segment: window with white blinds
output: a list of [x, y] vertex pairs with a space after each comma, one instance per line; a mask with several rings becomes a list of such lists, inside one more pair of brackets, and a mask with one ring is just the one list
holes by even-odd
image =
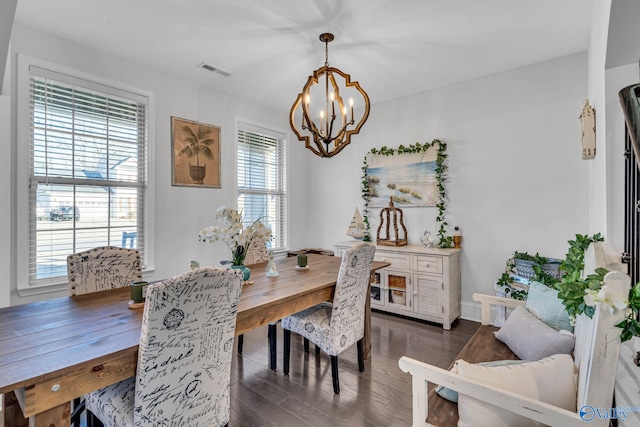
[[148, 122], [148, 98], [142, 95], [29, 65], [29, 72], [29, 207], [30, 211], [28, 279], [30, 285], [35, 285], [59, 282], [61, 277], [66, 277], [66, 258], [70, 254], [96, 247], [108, 245], [140, 249], [143, 266], [145, 262], [145, 224], [147, 180]]
[[245, 224], [249, 224], [259, 219], [272, 230], [272, 240], [266, 244], [270, 250], [277, 250], [286, 248], [286, 210], [287, 198], [285, 185], [286, 181], [285, 135], [278, 132], [245, 123], [238, 122], [237, 159], [238, 187], [238, 209], [243, 212]]

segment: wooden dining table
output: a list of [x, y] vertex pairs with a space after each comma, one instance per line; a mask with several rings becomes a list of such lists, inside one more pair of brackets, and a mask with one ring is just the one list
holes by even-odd
[[[68, 426], [70, 422], [70, 403], [74, 398], [135, 375], [143, 309], [129, 309], [130, 290], [126, 287], [99, 292], [47, 300], [0, 309], [0, 394], [15, 392], [25, 417], [33, 417], [30, 422], [37, 427]], [[296, 257], [285, 258], [276, 262], [280, 276], [267, 278], [268, 264], [264, 263], [251, 266], [251, 276], [248, 283], [244, 285], [239, 304], [236, 325], [236, 336], [321, 302], [332, 299], [341, 260], [337, 257], [308, 254], [308, 271], [295, 270]], [[370, 301], [367, 297], [365, 328], [365, 359], [370, 355]], [[386, 262], [374, 261], [371, 272], [390, 265]], [[14, 420], [5, 419], [5, 426], [18, 425]], [[4, 410], [1, 416], [6, 417], [13, 412]]]

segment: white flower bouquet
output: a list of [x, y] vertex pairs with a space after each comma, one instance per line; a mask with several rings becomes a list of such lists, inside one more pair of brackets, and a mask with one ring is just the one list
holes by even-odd
[[216, 210], [215, 219], [222, 222], [222, 225], [211, 225], [199, 231], [199, 241], [211, 243], [222, 242], [228, 247], [232, 254], [232, 264], [236, 266], [243, 265], [247, 250], [252, 240], [257, 237], [267, 241], [271, 239], [271, 230], [264, 225], [259, 219], [246, 226], [244, 224], [243, 215], [235, 209], [224, 206], [222, 206]]

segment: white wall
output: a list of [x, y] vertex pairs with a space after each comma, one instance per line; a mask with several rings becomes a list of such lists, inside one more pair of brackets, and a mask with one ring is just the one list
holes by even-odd
[[[218, 265], [219, 260], [228, 258], [223, 245], [199, 243], [197, 238], [198, 230], [212, 223], [215, 209], [222, 204], [236, 206], [234, 119], [240, 117], [289, 132], [287, 111], [277, 111], [185, 80], [105, 53], [16, 24], [13, 30], [11, 45], [11, 59], [13, 63], [8, 72], [13, 73], [12, 82], [15, 89], [15, 54], [21, 53], [125, 84], [155, 94], [155, 127], [151, 132], [156, 136], [150, 141], [154, 160], [152, 166], [154, 172], [150, 179], [154, 184], [155, 209], [150, 216], [155, 224], [154, 244], [151, 248], [155, 253], [155, 270], [149, 278], [155, 279], [173, 276], [186, 270], [190, 259], [200, 260], [201, 265]], [[170, 119], [171, 115], [221, 126], [221, 189], [204, 189], [188, 187], [175, 187], [171, 185], [171, 164]], [[305, 167], [308, 157], [297, 145], [288, 150], [292, 166], [289, 189], [292, 200], [303, 200], [306, 183], [298, 178]], [[290, 214], [294, 219], [291, 231], [291, 246], [298, 247], [306, 244], [304, 228], [305, 203], [291, 203]], [[36, 299], [65, 295], [66, 291], [25, 299], [16, 294], [15, 251], [13, 251], [12, 268], [12, 280], [0, 281], [0, 292], [4, 292], [7, 284], [11, 282], [11, 304], [17, 304]], [[12, 216], [8, 217], [7, 210], [0, 210], [0, 223], [16, 225], [15, 203], [17, 194], [11, 194]]]
[[4, 79], [5, 67], [8, 54], [12, 27], [17, 4], [17, 0], [5, 0], [0, 3], [0, 94], [3, 94], [2, 89], [2, 83]]
[[[309, 246], [331, 248], [334, 242], [347, 239], [345, 233], [355, 207], [361, 207], [360, 185], [362, 158], [372, 147], [405, 145], [440, 138], [448, 142], [450, 157], [448, 223], [461, 227], [464, 236], [462, 264], [463, 300], [467, 309], [464, 316], [475, 316], [470, 302], [473, 291], [491, 292], [493, 283], [503, 270], [505, 261], [515, 249], [561, 258], [566, 251], [568, 239], [588, 229], [588, 207], [587, 162], [581, 160], [578, 115], [587, 92], [586, 54], [578, 54], [380, 104], [373, 104], [371, 115], [361, 134], [335, 158], [319, 159], [290, 137], [289, 161], [290, 220], [290, 247]], [[215, 263], [226, 255], [220, 245], [205, 245], [197, 242], [197, 230], [210, 223], [216, 206], [235, 203], [234, 150], [233, 132], [235, 116], [243, 117], [288, 131], [287, 111], [276, 111], [132, 62], [17, 25], [12, 36], [12, 56], [20, 52], [155, 93], [154, 181], [155, 185], [155, 271], [151, 278], [166, 277], [184, 271], [190, 258]], [[222, 127], [222, 189], [200, 189], [170, 186], [170, 115], [218, 125]], [[417, 243], [424, 228], [435, 230], [436, 208], [405, 209], [405, 220], [411, 243]], [[12, 305], [30, 300], [18, 297], [15, 291], [15, 256], [12, 252]], [[15, 224], [15, 208], [10, 217], [0, 209], [0, 222]], [[379, 210], [373, 210], [371, 220], [375, 231]]]
[[606, 109], [607, 97], [605, 91], [605, 66], [607, 47], [607, 35], [609, 27], [609, 20], [611, 5], [611, 0], [595, 0], [593, 9], [588, 54], [588, 98], [596, 113], [596, 158], [587, 161], [589, 165], [589, 235], [600, 231], [610, 243], [614, 244], [615, 236], [610, 236], [607, 227], [609, 220], [609, 204], [607, 161], [609, 154], [606, 140], [607, 130]]
[[[341, 154], [330, 160], [316, 159], [311, 162], [310, 241], [325, 248], [346, 238], [345, 233], [355, 206], [361, 206], [360, 187], [362, 157], [373, 147], [405, 145], [439, 138], [448, 142], [449, 168], [447, 220], [451, 227], [460, 225], [463, 235], [462, 280], [463, 316], [472, 316], [471, 295], [475, 292], [491, 293], [493, 284], [504, 269], [504, 263], [515, 250], [562, 258], [568, 248], [567, 241], [579, 233], [588, 232], [588, 162], [581, 160], [579, 115], [587, 92], [586, 52], [486, 77], [372, 106], [371, 115], [363, 130]], [[424, 228], [435, 230], [436, 208], [406, 208], [404, 212], [410, 243], [417, 243]], [[379, 210], [375, 209], [371, 216], [374, 234], [378, 223]]]
[[[0, 241], [0, 307], [8, 306], [10, 302], [10, 290], [8, 285], [11, 281], [10, 269], [11, 251], [11, 226], [8, 209], [0, 209], [0, 236], [4, 236]], [[10, 124], [11, 114], [9, 97], [0, 95], [0, 145], [6, 153], [10, 145]], [[6, 183], [0, 186], [0, 200], [6, 201], [10, 200], [11, 160], [9, 155], [0, 156], [0, 182]]]

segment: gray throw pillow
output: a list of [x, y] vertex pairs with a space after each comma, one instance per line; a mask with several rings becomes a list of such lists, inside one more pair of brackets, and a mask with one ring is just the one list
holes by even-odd
[[515, 308], [499, 331], [495, 332], [496, 338], [506, 344], [520, 359], [524, 360], [535, 361], [556, 354], [571, 354], [575, 344], [575, 336], [571, 333], [565, 330], [557, 331], [544, 323], [528, 312], [524, 305]]

